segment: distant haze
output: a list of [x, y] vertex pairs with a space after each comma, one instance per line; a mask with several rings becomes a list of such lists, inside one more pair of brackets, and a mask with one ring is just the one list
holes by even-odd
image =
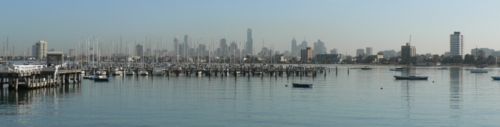
[[103, 43], [118, 42], [121, 36], [124, 42], [131, 44], [143, 42], [147, 36], [154, 43], [167, 43], [162, 46], [171, 50], [174, 36], [180, 39], [187, 33], [192, 41], [200, 43], [218, 42], [219, 38], [226, 38], [229, 42], [233, 41], [241, 42], [242, 47], [246, 39], [246, 28], [253, 29], [254, 51], [259, 52], [263, 45], [283, 51], [290, 50], [290, 42], [294, 37], [300, 42], [304, 40], [308, 41], [310, 45], [319, 39], [323, 41], [328, 49], [337, 48], [340, 53], [354, 54], [357, 48], [373, 47], [374, 51], [390, 49], [400, 50], [400, 46], [407, 42], [410, 34], [413, 36], [412, 44], [416, 46], [417, 53], [436, 53], [441, 54], [449, 50], [449, 35], [456, 31], [460, 31], [464, 35], [465, 53], [470, 53], [470, 48], [483, 47], [500, 49], [500, 0], [421, 0], [415, 1], [397, 0], [78, 0], [1, 0], [0, 5], [0, 42], [3, 47], [7, 36], [13, 46], [21, 52], [26, 51], [36, 40], [47, 40], [50, 48], [59, 49], [78, 48], [76, 44], [90, 37], [95, 36]]

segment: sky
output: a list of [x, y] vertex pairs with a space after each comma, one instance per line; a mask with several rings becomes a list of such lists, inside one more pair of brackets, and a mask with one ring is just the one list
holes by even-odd
[[416, 46], [417, 54], [432, 53], [441, 54], [449, 50], [449, 35], [456, 31], [460, 31], [464, 37], [465, 53], [470, 53], [470, 49], [477, 47], [500, 49], [500, 1], [496, 0], [350, 0], [1, 0], [0, 5], [0, 47], [5, 47], [5, 40], [9, 37], [10, 49], [14, 46], [20, 52], [27, 51], [38, 40], [48, 40], [50, 49], [65, 50], [69, 48], [78, 48], [80, 43], [89, 38], [98, 38], [100, 43], [108, 44], [106, 48], [114, 48], [111, 44], [120, 41], [120, 36], [127, 45], [142, 43], [147, 39], [150, 47], [164, 47], [171, 50], [173, 46], [173, 38], [187, 34], [194, 43], [206, 44], [215, 43], [222, 38], [226, 38], [230, 41], [235, 41], [243, 46], [246, 39], [246, 28], [253, 29], [254, 50], [259, 51], [264, 46], [283, 51], [290, 50], [291, 39], [296, 38], [299, 42], [304, 40], [308, 41], [310, 46], [317, 40], [323, 41], [328, 49], [336, 48], [341, 53], [354, 55], [357, 48], [373, 47], [374, 51], [393, 49], [397, 50], [412, 37], [411, 44]]

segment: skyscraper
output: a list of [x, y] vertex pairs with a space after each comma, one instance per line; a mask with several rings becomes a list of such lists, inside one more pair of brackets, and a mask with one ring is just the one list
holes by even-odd
[[463, 34], [462, 36], [460, 32], [459, 32], [458, 31], [454, 32], [454, 33], [450, 35], [450, 55], [455, 56], [462, 56], [463, 54]]
[[37, 42], [32, 46], [32, 53], [33, 57], [35, 57], [40, 60], [45, 59], [47, 55], [48, 49], [48, 42], [43, 40], [41, 40]]
[[179, 48], [178, 50], [179, 46], [179, 42], [177, 38], [174, 38], [173, 43], [174, 41], [174, 51], [176, 56], [179, 55]]
[[247, 40], [245, 49], [246, 55], [253, 55], [253, 44], [252, 33], [252, 29], [248, 28], [247, 31]]
[[373, 51], [372, 47], [366, 47], [366, 55], [369, 56], [374, 55], [373, 52]]
[[301, 59], [302, 63], [310, 63], [312, 60], [313, 55], [313, 51], [311, 47], [308, 47], [304, 49], [301, 49]]
[[291, 53], [292, 55], [290, 56], [298, 56], [298, 51], [297, 42], [295, 38], [293, 38], [291, 42]]
[[318, 40], [318, 41], [314, 43], [314, 49], [313, 47], [314, 51], [314, 55], [321, 54], [325, 54], [327, 53], [325, 45], [321, 40]]
[[416, 50], [415, 47], [410, 45], [410, 43], [406, 43], [406, 45], [401, 46], [401, 55], [402, 61], [403, 63], [407, 63], [411, 62], [412, 56], [413, 58], [416, 54]]
[[365, 52], [364, 49], [360, 48], [362, 49], [357, 49], [356, 52], [356, 56], [365, 56]]
[[137, 44], [135, 49], [137, 50], [135, 50], [136, 56], [143, 57], [144, 53], [144, 50], [143, 45], [139, 44]]
[[228, 53], [228, 49], [227, 40], [225, 38], [221, 38], [223, 39], [220, 39], [220, 42], [219, 47], [217, 53], [218, 51], [217, 55], [219, 56], [221, 56], [225, 57], [229, 55]]
[[184, 42], [183, 46], [184, 45], [183, 49], [184, 47], [183, 52], [184, 50], [183, 55], [185, 55], [185, 57], [188, 57], [189, 53], [189, 49], [190, 49], [188, 42], [188, 35], [186, 35], [188, 34], [184, 35], [184, 40], [183, 44]]

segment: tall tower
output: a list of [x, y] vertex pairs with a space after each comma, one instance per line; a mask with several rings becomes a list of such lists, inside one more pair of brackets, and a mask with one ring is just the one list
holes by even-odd
[[188, 34], [184, 35], [184, 40], [183, 44], [184, 42], [183, 46], [184, 45], [183, 49], [184, 47], [183, 51], [185, 52], [181, 53], [185, 55], [185, 57], [186, 57], [190, 56], [187, 54], [189, 54], [189, 50], [190, 48], [188, 42], [188, 35], [186, 35]]
[[298, 56], [298, 53], [297, 48], [298, 50], [297, 46], [297, 42], [295, 38], [293, 38], [291, 42], [291, 56]]
[[175, 53], [175, 55], [178, 55], [179, 51], [178, 53], [179, 49], [178, 51], [179, 46], [179, 42], [177, 38], [174, 38], [173, 43], [174, 41], [174, 49], [173, 49]]
[[463, 34], [462, 36], [460, 32], [459, 32], [458, 31], [454, 32], [454, 33], [450, 35], [450, 55], [455, 56], [462, 56], [463, 54]]
[[247, 31], [247, 40], [245, 50], [247, 55], [253, 55], [253, 44], [252, 33], [252, 29], [248, 28]]

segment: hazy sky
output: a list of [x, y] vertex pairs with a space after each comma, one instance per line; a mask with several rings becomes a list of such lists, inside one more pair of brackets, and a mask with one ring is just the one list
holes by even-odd
[[41, 39], [48, 40], [50, 49], [77, 48], [76, 44], [91, 36], [95, 36], [105, 43], [113, 41], [118, 41], [120, 36], [130, 44], [136, 42], [143, 42], [146, 36], [156, 43], [162, 41], [169, 45], [161, 46], [171, 48], [173, 37], [180, 37], [187, 33], [195, 41], [201, 43], [217, 42], [222, 37], [244, 43], [246, 28], [252, 28], [254, 32], [254, 49], [259, 52], [263, 45], [281, 50], [290, 50], [290, 40], [295, 37], [298, 41], [307, 40], [311, 46], [314, 41], [320, 39], [326, 43], [327, 49], [336, 48], [342, 53], [354, 54], [356, 48], [373, 47], [375, 51], [390, 49], [398, 49], [408, 40], [410, 33], [413, 37], [412, 44], [416, 46], [418, 53], [443, 53], [449, 50], [449, 35], [454, 31], [460, 31], [464, 34], [465, 46], [465, 52], [469, 53], [471, 48], [478, 47], [485, 47], [500, 49], [500, 0], [422, 0], [414, 1], [398, 0], [1, 0], [0, 5], [0, 37], [2, 44], [8, 36], [11, 44], [16, 43], [16, 49], [27, 50], [36, 41]]

